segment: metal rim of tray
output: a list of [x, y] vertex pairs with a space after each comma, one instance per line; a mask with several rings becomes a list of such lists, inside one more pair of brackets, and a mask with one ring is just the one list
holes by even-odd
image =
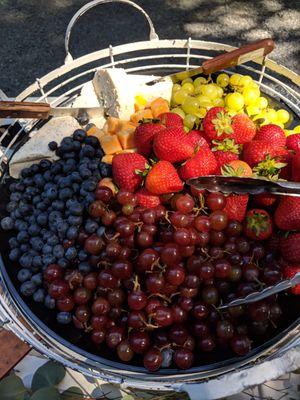
[[[72, 103], [79, 94], [84, 83], [90, 80], [97, 68], [107, 68], [122, 67], [129, 73], [152, 73], [157, 74], [198, 67], [201, 61], [209, 58], [217, 53], [234, 49], [234, 47], [225, 44], [188, 39], [159, 40], [150, 17], [141, 7], [129, 0], [94, 0], [82, 7], [72, 18], [67, 28], [65, 41], [66, 55], [65, 64], [39, 79], [18, 95], [16, 99], [21, 101], [34, 96], [36, 101], [48, 101], [49, 97], [54, 98], [50, 103], [52, 107]], [[262, 360], [294, 341], [300, 330], [300, 317], [288, 328], [271, 340], [253, 351], [248, 357], [232, 360], [231, 364], [219, 363], [213, 365], [217, 368], [199, 372], [199, 368], [195, 367], [185, 372], [170, 370], [168, 374], [146, 374], [142, 368], [132, 368], [116, 362], [100, 362], [88, 353], [71, 345], [52, 331], [46, 333], [44, 324], [34, 315], [13, 286], [7, 274], [2, 258], [0, 262], [0, 318], [4, 324], [21, 338], [45, 355], [73, 369], [95, 378], [101, 378], [114, 383], [121, 383], [141, 389], [154, 389], [153, 384], [156, 390], [176, 390], [182, 382], [193, 382], [242, 368], [246, 365], [253, 364], [258, 358]], [[125, 3], [138, 9], [145, 17], [149, 25], [150, 33], [149, 40], [108, 47], [73, 60], [69, 50], [69, 41], [72, 28], [80, 16], [95, 6], [113, 2]], [[300, 76], [271, 60], [265, 58], [262, 63], [257, 62], [238, 67], [242, 72], [250, 74], [260, 86], [263, 92], [278, 99], [288, 106], [300, 118], [300, 95], [292, 86], [300, 87]], [[6, 147], [0, 159], [2, 170], [6, 170], [13, 150], [23, 132], [29, 133], [39, 121], [35, 120], [26, 121], [19, 120], [21, 127]], [[8, 136], [8, 129], [0, 136], [0, 145]], [[233, 71], [225, 71], [232, 75]], [[150, 54], [144, 55], [145, 51]]]

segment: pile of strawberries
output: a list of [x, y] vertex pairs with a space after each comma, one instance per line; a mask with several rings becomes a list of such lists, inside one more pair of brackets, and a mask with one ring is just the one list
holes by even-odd
[[[120, 189], [136, 193], [139, 206], [150, 208], [158, 206], [166, 195], [183, 191], [186, 180], [195, 177], [217, 174], [236, 176], [259, 176], [270, 179], [282, 179], [300, 182], [300, 133], [286, 137], [283, 129], [271, 123], [258, 128], [246, 114], [238, 114], [231, 117], [223, 107], [213, 107], [207, 113], [202, 123], [202, 129], [185, 132], [182, 119], [179, 115], [169, 112], [160, 115], [158, 119], [142, 123], [136, 128], [135, 139], [137, 153], [119, 154], [114, 156], [112, 165], [114, 182]], [[267, 214], [268, 225], [265, 221], [256, 232], [255, 240], [264, 240], [268, 230], [267, 238], [272, 234], [275, 226], [284, 258], [287, 264], [285, 275], [289, 277], [300, 270], [300, 232], [300, 198], [283, 196], [279, 199], [274, 195], [262, 194], [253, 197], [254, 204], [259, 207], [255, 212], [263, 216]], [[249, 195], [231, 195], [227, 196], [226, 211], [229, 218], [244, 221], [249, 201]], [[289, 232], [289, 235], [281, 235], [280, 231]], [[300, 288], [293, 288], [294, 292], [300, 293]]]

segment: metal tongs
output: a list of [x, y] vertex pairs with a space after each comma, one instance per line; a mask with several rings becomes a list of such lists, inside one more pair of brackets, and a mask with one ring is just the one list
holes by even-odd
[[274, 181], [262, 178], [244, 177], [236, 177], [213, 175], [209, 175], [196, 178], [188, 179], [187, 184], [198, 189], [205, 189], [211, 192], [216, 192], [220, 191], [224, 193], [247, 194], [255, 194], [268, 193], [278, 195], [282, 195], [300, 197], [300, 183], [280, 180]]
[[[254, 194], [269, 193], [279, 195], [284, 195], [300, 197], [300, 183], [284, 181], [272, 181], [264, 178], [234, 177], [211, 175], [196, 178], [188, 179], [187, 184], [198, 189], [205, 189], [211, 192], [217, 192], [241, 194]], [[260, 291], [254, 292], [242, 298], [235, 299], [228, 303], [220, 306], [219, 309], [226, 309], [230, 307], [257, 302], [265, 298], [278, 293], [294, 286], [300, 283], [300, 271], [293, 278], [282, 281], [275, 285], [267, 287]]]

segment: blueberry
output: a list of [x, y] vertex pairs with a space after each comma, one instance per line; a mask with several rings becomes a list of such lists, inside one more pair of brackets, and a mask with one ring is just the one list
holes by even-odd
[[51, 165], [50, 170], [51, 174], [56, 175], [58, 175], [62, 170], [62, 165], [58, 162], [56, 161]]
[[89, 193], [82, 187], [81, 187], [79, 192], [81, 197], [84, 199], [87, 195]]
[[96, 221], [92, 220], [87, 220], [84, 226], [84, 228], [86, 232], [91, 234], [96, 232], [99, 227], [98, 223]]
[[33, 257], [28, 253], [24, 253], [24, 255], [23, 253], [19, 260], [20, 265], [24, 268], [30, 268], [30, 265], [31, 267]]
[[38, 236], [41, 230], [41, 229], [37, 224], [34, 224], [30, 225], [28, 229], [28, 233], [31, 237], [36, 236]]
[[38, 166], [39, 164], [39, 168], [41, 171], [45, 171], [47, 170], [51, 167], [52, 163], [49, 159], [43, 159], [39, 162]]
[[24, 269], [20, 269], [17, 275], [17, 278], [19, 282], [24, 282], [30, 280], [32, 275], [32, 272], [28, 269], [22, 268]]
[[73, 171], [70, 176], [71, 176], [71, 179], [73, 183], [81, 183], [82, 181], [82, 179], [78, 171]]
[[30, 243], [33, 249], [39, 252], [40, 251], [41, 251], [44, 245], [44, 243], [40, 237], [34, 237], [30, 239]]
[[23, 181], [25, 186], [28, 187], [24, 190], [28, 193], [29, 193], [27, 190], [29, 186], [30, 188], [32, 184], [33, 185], [34, 182], [32, 178], [31, 177], [27, 177], [23, 179], [25, 180]]
[[63, 154], [63, 159], [65, 160], [74, 159], [76, 157], [76, 153], [73, 151], [71, 152], [67, 152]]
[[17, 202], [15, 201], [11, 201], [7, 203], [6, 208], [7, 212], [11, 213], [12, 212], [17, 208]]
[[16, 248], [19, 246], [17, 239], [15, 237], [11, 237], [8, 242], [11, 249]]
[[35, 205], [41, 201], [42, 200], [40, 195], [35, 195], [32, 199], [32, 204]]
[[47, 265], [55, 263], [56, 259], [53, 255], [49, 254], [44, 254], [42, 257], [42, 259], [43, 265]]
[[21, 204], [19, 208], [19, 212], [20, 212], [22, 216], [27, 216], [27, 215], [31, 214], [32, 210], [33, 212], [33, 207], [31, 205], [27, 204]]
[[79, 142], [83, 142], [86, 136], [87, 135], [85, 130], [81, 129], [76, 129], [78, 130], [75, 130], [72, 136], [73, 136], [73, 139], [78, 141]]
[[74, 260], [77, 256], [77, 251], [75, 247], [70, 247], [66, 250], [65, 254], [65, 258], [68, 260]]
[[20, 289], [21, 294], [27, 297], [32, 296], [36, 289], [36, 287], [34, 283], [30, 281], [26, 281], [21, 284]]
[[15, 186], [15, 190], [21, 192], [23, 192], [25, 189], [25, 185], [20, 181], [16, 183]]
[[24, 243], [20, 245], [20, 249], [21, 253], [25, 253], [29, 251], [30, 249], [30, 247], [28, 243]]
[[99, 237], [101, 237], [105, 232], [105, 227], [104, 226], [100, 226], [97, 230], [97, 232], [96, 232]]
[[57, 187], [54, 187], [47, 189], [45, 193], [46, 198], [52, 201], [53, 200], [57, 198], [58, 192], [56, 188]]
[[48, 146], [51, 151], [55, 151], [56, 150], [58, 146], [57, 142], [53, 141], [52, 141], [48, 143]]
[[98, 161], [96, 160], [91, 160], [88, 164], [88, 168], [92, 171], [94, 171], [98, 169]]
[[103, 148], [98, 148], [95, 153], [95, 157], [99, 159], [102, 159], [104, 155], [104, 153], [102, 149]]
[[52, 181], [54, 176], [52, 172], [49, 170], [45, 171], [43, 174], [43, 178], [44, 178], [46, 182], [50, 182]]
[[43, 280], [43, 278], [42, 273], [36, 273], [38, 274], [34, 274], [31, 278], [31, 280], [36, 286], [40, 286], [42, 284]]
[[76, 195], [77, 194], [78, 194], [80, 190], [80, 184], [78, 183], [73, 183], [72, 185], [72, 189]]
[[41, 189], [43, 188], [46, 182], [42, 174], [38, 174], [33, 177], [33, 180], [37, 187]]
[[88, 168], [84, 166], [80, 166], [79, 169], [80, 176], [84, 179], [85, 179], [91, 176], [92, 174], [92, 173]]
[[42, 211], [46, 211], [47, 209], [47, 205], [42, 201], [43, 202], [39, 202], [36, 206], [36, 209]]
[[68, 228], [69, 227], [67, 222], [63, 221], [61, 223], [60, 221], [57, 225], [57, 229], [58, 233], [65, 234]]
[[14, 248], [10, 251], [9, 255], [9, 259], [12, 261], [17, 261], [19, 258], [21, 254], [20, 249], [18, 248]]
[[77, 216], [81, 216], [83, 212], [83, 207], [78, 201], [77, 203], [70, 205], [69, 210], [72, 215]]
[[77, 166], [76, 163], [77, 162], [73, 159], [68, 159], [64, 165], [63, 168], [63, 172], [66, 174], [70, 174], [70, 173], [75, 171]]
[[37, 289], [33, 295], [33, 300], [38, 303], [43, 303], [45, 299], [45, 290], [42, 288], [38, 288], [40, 289]]
[[29, 248], [28, 253], [33, 257], [39, 255], [39, 253], [35, 250], [31, 248]]
[[86, 196], [85, 199], [87, 205], [88, 205], [94, 201], [95, 201], [96, 198], [94, 193], [89, 192]]
[[28, 223], [21, 219], [16, 219], [14, 223], [14, 228], [20, 231], [25, 230], [29, 229], [28, 228]]
[[73, 225], [78, 226], [82, 224], [82, 216], [72, 215], [70, 215], [67, 219], [67, 220], [70, 225]]
[[60, 220], [62, 217], [62, 213], [59, 211], [53, 211], [49, 213], [49, 221], [50, 223]]
[[22, 169], [20, 174], [22, 178], [26, 178], [26, 177], [30, 176], [30, 172], [29, 168], [25, 168], [23, 169]]
[[51, 246], [54, 246], [58, 244], [59, 242], [59, 238], [55, 235], [51, 235], [47, 240], [47, 244]]
[[57, 262], [57, 264], [63, 268], [67, 268], [68, 267], [70, 263], [67, 259], [62, 257], [63, 258], [60, 258]]
[[55, 301], [50, 295], [46, 295], [44, 302], [45, 307], [49, 309], [54, 309], [55, 307]]
[[80, 151], [82, 146], [80, 142], [76, 141], [74, 141], [73, 144], [73, 151], [78, 152]]
[[56, 317], [57, 322], [60, 324], [65, 325], [70, 323], [72, 319], [71, 313], [67, 312], [59, 312]]
[[4, 217], [1, 221], [1, 228], [4, 230], [9, 230], [13, 229], [14, 225], [14, 222], [12, 218], [10, 217]]
[[9, 191], [11, 192], [15, 192], [16, 190], [16, 182], [14, 182], [10, 184], [9, 187]]
[[12, 192], [10, 196], [10, 201], [17, 202], [21, 200], [22, 196], [23, 195], [19, 192]]
[[91, 192], [95, 190], [97, 186], [97, 182], [96, 182], [91, 178], [83, 182], [81, 187], [85, 190], [89, 192]]
[[38, 268], [42, 267], [43, 263], [42, 262], [42, 257], [39, 255], [37, 255], [33, 257], [32, 261], [32, 265], [34, 268]]
[[62, 200], [66, 200], [72, 197], [73, 196], [73, 192], [72, 189], [68, 188], [64, 188], [59, 191], [59, 199]]
[[27, 231], [26, 230], [22, 230], [18, 233], [17, 238], [18, 242], [21, 243], [25, 243], [29, 241], [30, 237]]
[[53, 248], [53, 255], [58, 259], [59, 259], [63, 257], [65, 252], [64, 247], [60, 244], [56, 244]]
[[75, 240], [78, 236], [78, 229], [74, 226], [70, 226], [72, 227], [69, 227], [66, 233], [66, 237], [70, 240]]
[[32, 164], [30, 168], [29, 168], [31, 172], [31, 176], [32, 176], [37, 173], [39, 172], [39, 166], [37, 164], [33, 164], [33, 166]]
[[78, 254], [78, 258], [80, 261], [84, 261], [87, 260], [87, 259], [89, 255], [85, 250], [81, 249], [82, 250], [79, 250]]
[[48, 217], [47, 214], [43, 213], [40, 213], [37, 217], [36, 219], [38, 224], [38, 225], [42, 226], [46, 226], [48, 221]]
[[86, 274], [90, 272], [91, 271], [91, 267], [89, 263], [85, 261], [81, 262], [80, 262], [78, 266], [78, 271], [84, 274]]
[[99, 145], [99, 141], [97, 137], [95, 136], [88, 136], [84, 139], [84, 143], [87, 145], [89, 145], [93, 147], [94, 148], [98, 148], [100, 144]]
[[61, 200], [54, 200], [52, 204], [52, 208], [57, 211], [63, 211], [65, 207], [65, 203]]
[[42, 252], [44, 254], [51, 254], [53, 249], [52, 246], [51, 246], [47, 244], [46, 243], [43, 247]]
[[81, 157], [79, 158], [86, 157], [93, 158], [95, 155], [95, 149], [90, 145], [85, 145], [81, 150], [79, 156]]

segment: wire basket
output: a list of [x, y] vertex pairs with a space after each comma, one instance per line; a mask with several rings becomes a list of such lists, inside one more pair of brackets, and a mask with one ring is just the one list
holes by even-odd
[[[93, 0], [85, 5], [73, 16], [66, 30], [65, 43], [66, 56], [64, 65], [38, 79], [16, 97], [17, 101], [29, 100], [39, 102], [48, 102], [52, 107], [72, 104], [86, 82], [90, 81], [98, 68], [124, 68], [128, 73], [161, 75], [198, 67], [203, 61], [216, 55], [220, 52], [233, 50], [235, 47], [219, 43], [188, 39], [160, 40], [148, 15], [141, 7], [129, 0]], [[221, 364], [205, 370], [192, 369], [187, 372], [170, 371], [166, 374], [147, 374], [142, 370], [132, 369], [126, 365], [121, 371], [119, 363], [100, 362], [88, 353], [81, 352], [53, 332], [49, 333], [47, 327], [37, 319], [12, 286], [8, 284], [9, 280], [2, 258], [0, 264], [1, 276], [0, 319], [4, 325], [43, 354], [69, 367], [94, 378], [99, 378], [128, 387], [147, 390], [152, 389], [167, 391], [174, 390], [182, 390], [182, 384], [198, 382], [233, 371], [242, 371], [255, 363], [259, 363], [297, 342], [300, 331], [299, 321], [297, 321], [264, 348], [245, 358], [237, 359], [231, 364]], [[149, 26], [149, 40], [113, 46], [73, 59], [69, 50], [69, 42], [72, 29], [77, 20], [86, 12], [95, 6], [113, 2], [124, 3], [134, 7], [143, 14]], [[234, 72], [247, 73], [259, 84], [262, 91], [291, 112], [295, 121], [300, 117], [300, 96], [296, 89], [300, 86], [300, 76], [266, 57], [262, 62], [252, 62], [238, 67], [233, 71], [226, 71], [229, 75]], [[9, 124], [1, 135], [0, 142], [3, 152], [0, 156], [3, 181], [11, 156], [28, 137], [32, 129], [42, 122], [37, 120], [16, 120]], [[249, 377], [249, 385], [253, 384]], [[3, 125], [8, 123], [4, 120]]]

